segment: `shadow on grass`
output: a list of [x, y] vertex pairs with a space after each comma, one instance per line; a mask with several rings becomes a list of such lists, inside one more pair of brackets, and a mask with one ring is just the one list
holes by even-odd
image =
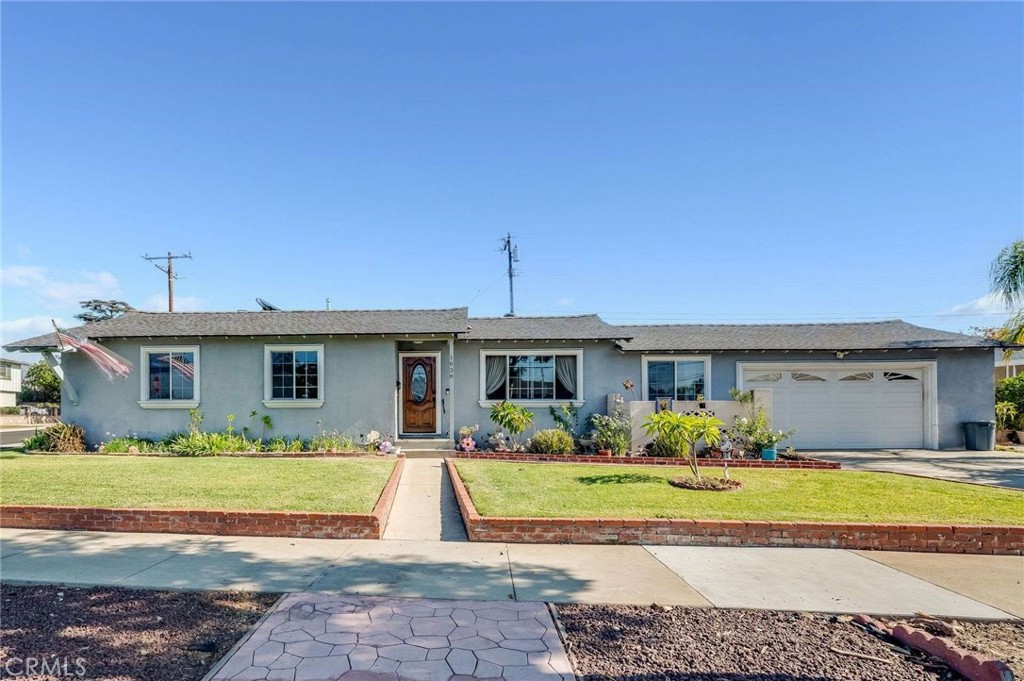
[[635, 473], [616, 473], [614, 474], [608, 474], [585, 476], [581, 476], [574, 479], [577, 481], [586, 485], [630, 484], [659, 483], [663, 482], [663, 478], [651, 475]]

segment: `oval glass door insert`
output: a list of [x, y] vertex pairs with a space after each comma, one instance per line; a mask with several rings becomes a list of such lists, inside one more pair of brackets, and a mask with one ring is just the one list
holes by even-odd
[[427, 392], [427, 375], [425, 369], [422, 364], [417, 364], [412, 371], [411, 380], [411, 396], [414, 402], [421, 403], [425, 400]]

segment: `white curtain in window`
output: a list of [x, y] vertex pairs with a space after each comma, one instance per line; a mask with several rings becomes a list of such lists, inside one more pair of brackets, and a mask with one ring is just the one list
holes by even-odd
[[504, 356], [491, 355], [486, 357], [485, 396], [490, 396], [504, 386], [506, 378], [507, 364], [507, 358]]
[[576, 393], [577, 389], [577, 360], [576, 356], [568, 355], [556, 355], [555, 360], [556, 378], [563, 388], [568, 391], [573, 399], [577, 397]]

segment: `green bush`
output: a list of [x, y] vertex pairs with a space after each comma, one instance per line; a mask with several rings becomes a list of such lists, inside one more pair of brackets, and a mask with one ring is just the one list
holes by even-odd
[[84, 430], [82, 427], [69, 423], [57, 423], [37, 433], [24, 441], [24, 447], [30, 451], [65, 452], [85, 452]]
[[133, 446], [140, 453], [159, 451], [160, 448], [151, 440], [143, 438], [129, 437], [114, 437], [110, 440], [100, 445], [99, 451], [105, 453], [128, 453]]
[[490, 420], [508, 433], [514, 450], [521, 450], [519, 443], [519, 435], [533, 424], [534, 413], [525, 407], [519, 406], [507, 401], [503, 401], [492, 406], [490, 413]]
[[1016, 406], [1018, 414], [1024, 414], [1024, 374], [1018, 376], [1006, 378], [997, 382], [995, 390], [995, 402], [1010, 402]]
[[574, 440], [571, 434], [560, 428], [553, 428], [539, 431], [533, 435], [528, 444], [528, 451], [535, 453], [560, 454], [573, 454], [576, 448]]
[[0, 414], [5, 415], [16, 415], [20, 414], [20, 408], [16, 406], [8, 406], [0, 408]]

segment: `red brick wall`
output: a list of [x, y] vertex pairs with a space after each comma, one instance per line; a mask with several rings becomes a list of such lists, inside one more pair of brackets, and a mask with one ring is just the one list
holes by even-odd
[[358, 514], [181, 509], [114, 509], [83, 507], [0, 505], [0, 526], [19, 528], [125, 532], [144, 532], [254, 536], [270, 536], [339, 539], [380, 539], [386, 524], [404, 465], [404, 458], [399, 458], [392, 474], [372, 512], [368, 514]]
[[[686, 466], [685, 461], [673, 458], [657, 457], [607, 457], [584, 455], [568, 455], [455, 451], [451, 454], [454, 458], [508, 461], [573, 463], [625, 465], [649, 465]], [[840, 469], [840, 463], [816, 459], [800, 460], [784, 460], [766, 461], [755, 459], [729, 459], [729, 466], [737, 468], [773, 468], [835, 470]], [[722, 459], [701, 458], [697, 460], [702, 467], [722, 467]]]
[[1000, 526], [956, 526], [718, 520], [525, 518], [483, 517], [478, 514], [453, 462], [449, 460], [447, 464], [470, 541], [524, 543], [626, 544], [813, 547], [959, 553], [1024, 555], [1024, 527]]

